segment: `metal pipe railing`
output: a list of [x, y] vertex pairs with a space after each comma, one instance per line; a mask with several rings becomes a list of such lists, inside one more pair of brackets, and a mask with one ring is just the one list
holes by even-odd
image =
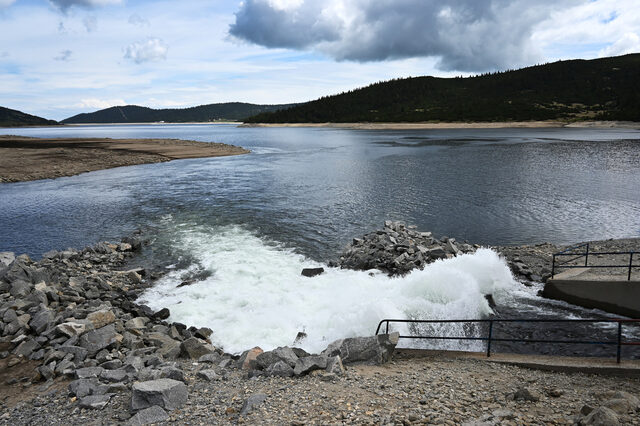
[[[552, 255], [552, 267], [551, 278], [555, 276], [556, 269], [561, 268], [565, 268], [565, 269], [586, 267], [593, 268], [628, 268], [627, 280], [631, 281], [631, 273], [633, 268], [640, 268], [640, 265], [633, 265], [633, 256], [640, 253], [633, 251], [611, 252], [591, 252], [589, 249], [589, 243], [587, 243], [574, 246]], [[629, 255], [629, 260], [628, 264], [620, 265], [588, 265], [589, 255]], [[580, 265], [566, 265], [569, 263], [577, 260], [584, 256], [585, 258], [584, 266]], [[577, 256], [562, 262], [557, 261], [556, 258], [561, 256]], [[572, 251], [582, 247], [586, 247], [585, 253], [576, 253]]]
[[[486, 336], [428, 336], [400, 335], [399, 338], [410, 339], [453, 340], [487, 341], [487, 357], [491, 357], [491, 342], [500, 342], [531, 343], [564, 344], [607, 345], [616, 345], [616, 362], [621, 363], [621, 346], [640, 346], [640, 341], [622, 341], [622, 325], [627, 323], [634, 324], [640, 323], [640, 319], [477, 319], [455, 320], [417, 320], [395, 319], [384, 319], [379, 322], [375, 334], [378, 335], [383, 324], [386, 324], [385, 330], [387, 335], [389, 332], [389, 327], [390, 323], [440, 324], [447, 323], [488, 323], [488, 331]], [[505, 338], [493, 337], [494, 327], [494, 323], [516, 323], [514, 322], [528, 323], [617, 323], [617, 335], [615, 340], [596, 341], [592, 340], [563, 340], [555, 339]]]

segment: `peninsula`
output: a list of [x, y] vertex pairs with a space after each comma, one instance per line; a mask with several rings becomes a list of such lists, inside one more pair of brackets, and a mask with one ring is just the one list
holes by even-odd
[[233, 145], [173, 139], [153, 139], [63, 138], [45, 139], [15, 136], [0, 136], [0, 182], [12, 182], [54, 178], [74, 175], [86, 172], [123, 166], [163, 162], [179, 159], [226, 156], [244, 154], [250, 151]]

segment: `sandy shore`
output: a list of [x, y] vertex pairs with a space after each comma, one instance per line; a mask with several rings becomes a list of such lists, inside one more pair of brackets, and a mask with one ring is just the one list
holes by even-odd
[[411, 130], [434, 129], [486, 129], [509, 128], [560, 128], [564, 127], [577, 128], [617, 128], [640, 129], [640, 123], [633, 122], [599, 121], [569, 123], [558, 121], [526, 121], [522, 122], [471, 122], [467, 123], [457, 122], [445, 122], [435, 123], [427, 122], [405, 123], [254, 123], [245, 123], [238, 127], [310, 127], [333, 128], [342, 128], [364, 130]]
[[240, 147], [218, 143], [210, 143], [172, 139], [149, 139], [67, 138], [45, 139], [14, 136], [0, 136], [0, 182], [13, 182], [55, 178], [74, 175], [86, 172], [123, 166], [162, 162], [179, 159], [226, 156], [244, 154], [250, 152]]

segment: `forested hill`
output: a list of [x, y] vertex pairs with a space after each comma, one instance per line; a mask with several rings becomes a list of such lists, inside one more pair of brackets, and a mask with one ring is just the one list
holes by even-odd
[[0, 127], [9, 127], [32, 126], [57, 125], [56, 121], [46, 119], [36, 116], [27, 114], [20, 111], [2, 107], [0, 107]]
[[113, 107], [90, 113], [79, 114], [61, 121], [64, 124], [112, 123], [126, 123], [169, 122], [205, 122], [225, 120], [234, 121], [241, 121], [252, 115], [273, 111], [293, 106], [296, 104], [278, 105], [260, 105], [244, 103], [219, 103], [180, 109], [155, 109], [133, 105]]
[[609, 120], [640, 121], [640, 53], [622, 56], [591, 60], [571, 60], [530, 67], [518, 70], [464, 78], [446, 78], [424, 77], [400, 79], [374, 84], [367, 87], [305, 103], [286, 110], [256, 115], [244, 121], [254, 123], [350, 122], [412, 122], [435, 121], [454, 122], [471, 121], [590, 120], [598, 119]]

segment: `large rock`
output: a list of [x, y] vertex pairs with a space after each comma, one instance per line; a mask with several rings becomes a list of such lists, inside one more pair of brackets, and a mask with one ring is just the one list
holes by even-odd
[[238, 361], [238, 367], [244, 370], [251, 370], [253, 369], [258, 365], [256, 360], [259, 355], [263, 353], [262, 349], [258, 347], [255, 347], [251, 349], [244, 352], [243, 353]]
[[268, 376], [287, 377], [291, 377], [295, 374], [293, 368], [289, 364], [284, 361], [278, 361], [271, 365], [265, 370]]
[[356, 363], [373, 364], [382, 364], [389, 361], [398, 342], [399, 336], [398, 332], [368, 337], [361, 337], [349, 338], [338, 340], [330, 344], [321, 354], [330, 357], [339, 356], [344, 364]]
[[294, 374], [297, 376], [305, 375], [315, 370], [326, 369], [328, 360], [328, 357], [325, 355], [318, 355], [314, 356], [310, 356], [302, 358], [299, 358], [296, 362], [294, 369]]
[[99, 329], [90, 331], [81, 336], [79, 340], [79, 345], [87, 350], [89, 355], [92, 356], [102, 349], [113, 347], [118, 343], [118, 335], [113, 324], [108, 325]]
[[267, 395], [261, 393], [257, 393], [249, 397], [244, 403], [242, 409], [241, 407], [240, 415], [244, 416], [250, 412], [257, 406], [263, 403], [267, 399]]
[[54, 316], [52, 312], [48, 309], [43, 309], [37, 313], [31, 320], [29, 324], [32, 329], [38, 334], [41, 334], [45, 330], [46, 330], [53, 320]]
[[204, 355], [209, 354], [214, 352], [214, 350], [211, 346], [204, 343], [197, 338], [191, 337], [181, 343], [180, 345], [182, 356], [193, 359], [198, 359]]
[[150, 381], [135, 383], [132, 388], [132, 393], [131, 410], [136, 411], [151, 407], [155, 405], [165, 409], [165, 410], [172, 411], [181, 407], [185, 404], [188, 398], [188, 393], [186, 385], [182, 382], [176, 380], [164, 378]]
[[258, 355], [256, 358], [257, 367], [260, 369], [266, 369], [270, 366], [280, 361], [286, 362], [291, 368], [295, 367], [298, 357], [295, 352], [291, 348], [287, 347], [280, 347], [270, 351], [264, 352]]
[[579, 424], [585, 426], [589, 425], [598, 426], [616, 426], [620, 425], [618, 417], [614, 411], [606, 407], [599, 407], [583, 418], [581, 419]]
[[140, 426], [150, 424], [159, 423], [164, 421], [168, 419], [169, 417], [165, 410], [158, 406], [152, 406], [142, 410], [137, 413], [132, 417], [131, 417], [127, 423], [127, 425], [134, 426]]
[[56, 332], [60, 335], [65, 336], [69, 338], [82, 335], [86, 330], [86, 324], [78, 322], [66, 322], [60, 324], [56, 326]]
[[86, 316], [87, 320], [92, 324], [94, 329], [98, 329], [110, 324], [114, 322], [116, 318], [114, 313], [110, 310], [100, 310], [91, 313]]
[[100, 410], [104, 408], [110, 400], [112, 395], [108, 394], [102, 395], [90, 395], [83, 398], [79, 400], [79, 405], [81, 408], [100, 409]]
[[166, 359], [170, 360], [178, 358], [181, 352], [181, 343], [177, 341], [162, 333], [155, 332], [151, 333], [147, 336], [147, 340], [160, 349], [156, 352], [161, 355]]

